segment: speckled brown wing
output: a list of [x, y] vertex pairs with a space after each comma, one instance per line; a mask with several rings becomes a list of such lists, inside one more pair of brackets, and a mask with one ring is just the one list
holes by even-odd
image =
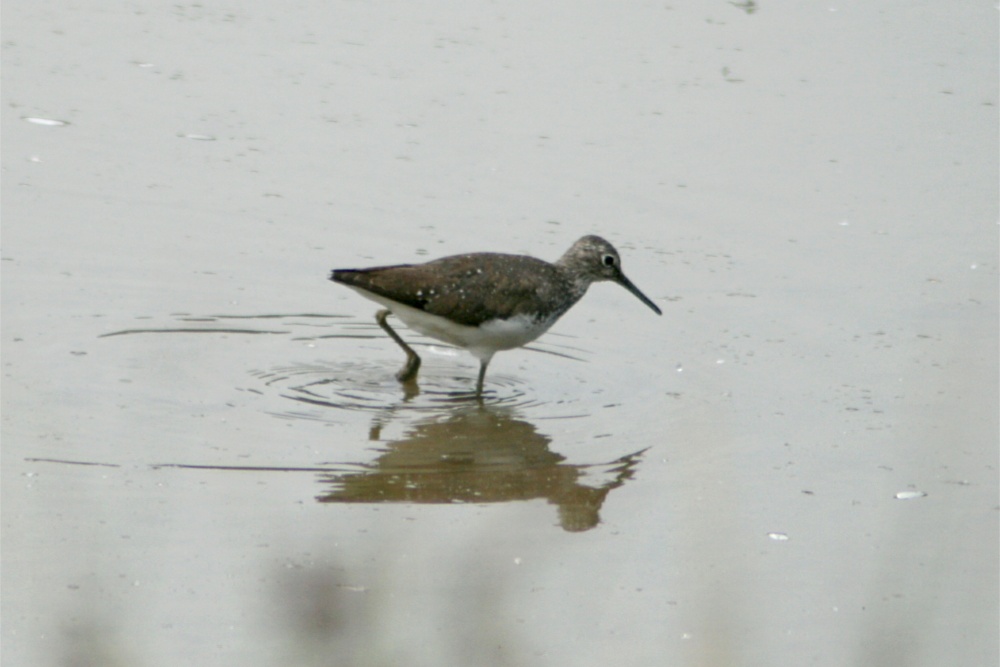
[[434, 270], [436, 276], [449, 276], [428, 300], [424, 310], [430, 313], [443, 316], [465, 325], [477, 326], [490, 319], [507, 319], [519, 315], [538, 315], [552, 310], [554, 298], [566, 281], [557, 268], [541, 260], [525, 256], [490, 253], [445, 258], [424, 265]]
[[566, 290], [566, 279], [555, 266], [531, 257], [493, 253], [479, 253], [447, 257], [418, 265], [401, 265], [352, 270], [334, 270], [331, 279], [469, 326], [477, 326], [491, 319], [506, 319], [519, 314], [533, 315], [550, 308]]

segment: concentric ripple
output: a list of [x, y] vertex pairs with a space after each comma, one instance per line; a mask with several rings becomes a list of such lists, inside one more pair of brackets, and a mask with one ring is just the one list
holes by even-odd
[[297, 364], [252, 372], [268, 390], [298, 404], [276, 414], [285, 418], [325, 419], [324, 411], [331, 409], [381, 412], [387, 410], [433, 411], [444, 407], [481, 402], [485, 405], [522, 408], [536, 404], [529, 387], [524, 381], [501, 374], [491, 374], [488, 387], [479, 399], [474, 393], [475, 369], [457, 368], [453, 365], [424, 364], [416, 383], [402, 384], [395, 379], [397, 365], [376, 362], [346, 361]]
[[[329, 421], [343, 420], [332, 410], [403, 411], [428, 411], [471, 404], [517, 408], [553, 406], [553, 398], [538, 401], [535, 390], [523, 379], [490, 370], [482, 397], [476, 397], [474, 390], [478, 366], [455, 360], [461, 353], [404, 328], [401, 332], [411, 345], [420, 351], [424, 362], [415, 383], [400, 384], [395, 377], [400, 361], [398, 351], [374, 321], [336, 314], [302, 313], [212, 314], [173, 313], [166, 322], [141, 317], [143, 326], [113, 330], [100, 334], [101, 339], [130, 335], [213, 335], [228, 336], [239, 334], [286, 336], [295, 343], [320, 344], [335, 358], [343, 359], [357, 341], [384, 340], [386, 350], [383, 361], [344, 360], [286, 364], [249, 371], [263, 385], [251, 391], [295, 402], [271, 413], [284, 418]], [[525, 349], [578, 361], [588, 352], [568, 344], [569, 335], [550, 334], [557, 342], [534, 344]], [[575, 401], [572, 397], [564, 396], [557, 402], [561, 413]], [[565, 413], [540, 418], [563, 418]]]

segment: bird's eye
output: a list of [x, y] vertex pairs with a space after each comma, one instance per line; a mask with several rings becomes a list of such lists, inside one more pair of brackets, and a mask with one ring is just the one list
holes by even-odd
[[609, 254], [607, 254], [602, 257], [602, 261], [604, 265], [610, 267], [616, 265], [616, 260], [614, 256]]

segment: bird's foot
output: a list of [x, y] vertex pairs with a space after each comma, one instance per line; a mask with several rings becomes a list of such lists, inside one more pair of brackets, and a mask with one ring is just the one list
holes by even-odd
[[408, 355], [406, 365], [396, 374], [396, 378], [403, 383], [407, 383], [415, 381], [421, 364], [421, 358], [414, 353], [412, 355]]

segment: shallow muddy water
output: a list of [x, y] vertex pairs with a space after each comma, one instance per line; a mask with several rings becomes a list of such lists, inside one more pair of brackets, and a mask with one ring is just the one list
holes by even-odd
[[[988, 5], [809, 4], [389, 4], [306, 1], [282, 9], [211, 2], [192, 5], [4, 5], [3, 230], [2, 650], [4, 665], [776, 665], [997, 664], [998, 574], [997, 10]], [[326, 279], [330, 269], [417, 261], [470, 251], [527, 253], [551, 261], [588, 232], [615, 243], [629, 278], [664, 311], [659, 318], [621, 287], [599, 283], [540, 340], [493, 358], [482, 402], [472, 396], [478, 364], [471, 356], [399, 327], [425, 360], [415, 389], [394, 380], [404, 355], [374, 322], [375, 305]]]

